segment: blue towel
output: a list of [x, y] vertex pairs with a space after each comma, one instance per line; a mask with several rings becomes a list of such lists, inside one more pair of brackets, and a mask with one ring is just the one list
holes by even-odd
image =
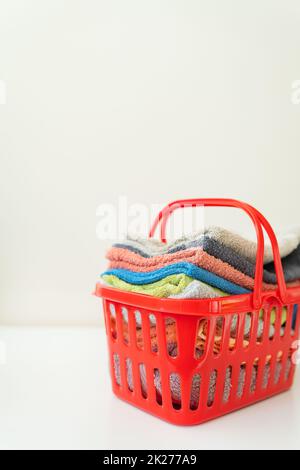
[[149, 272], [136, 272], [123, 269], [111, 269], [106, 271], [101, 275], [115, 275], [120, 279], [131, 284], [139, 284], [137, 285], [148, 284], [160, 280], [170, 275], [177, 274], [184, 274], [217, 288], [227, 293], [234, 295], [246, 294], [252, 292], [223, 278], [222, 278], [215, 274], [194, 265], [194, 264], [186, 262], [182, 262], [169, 265], [165, 267]]

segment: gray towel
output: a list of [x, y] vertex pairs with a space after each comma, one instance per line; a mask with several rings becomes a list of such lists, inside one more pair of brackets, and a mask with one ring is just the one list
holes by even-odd
[[[204, 237], [212, 239], [231, 249], [242, 257], [253, 263], [256, 261], [257, 247], [257, 243], [247, 239], [235, 233], [220, 227], [212, 226], [201, 230], [192, 234], [184, 236], [170, 243], [164, 243], [158, 240], [146, 238], [142, 238], [134, 235], [128, 235], [125, 243], [140, 249], [149, 256], [161, 255], [171, 250], [185, 246], [187, 248], [192, 247], [194, 242]], [[286, 257], [296, 249], [300, 243], [300, 226], [295, 226], [277, 236], [278, 245], [281, 257]], [[274, 260], [271, 245], [266, 243], [264, 253], [264, 263], [269, 263]]]
[[[290, 254], [282, 259], [282, 263], [286, 281], [288, 282], [296, 280], [300, 278], [300, 244], [291, 254]], [[274, 262], [265, 265], [265, 269], [268, 273], [276, 278]]]
[[[197, 239], [176, 244], [174, 247], [167, 249], [166, 254], [169, 254], [184, 250], [196, 248], [201, 248], [210, 255], [227, 263], [244, 274], [254, 278], [256, 265], [255, 262], [252, 262], [221, 242], [205, 235], [201, 236]], [[300, 278], [300, 244], [293, 252], [286, 257], [282, 259], [284, 274], [286, 282], [291, 282]], [[147, 251], [133, 244], [129, 240], [122, 243], [117, 243], [113, 246], [120, 248], [124, 248], [146, 258], [151, 257], [149, 250]], [[265, 265], [263, 275], [264, 282], [271, 284], [277, 284], [274, 263], [272, 262]]]

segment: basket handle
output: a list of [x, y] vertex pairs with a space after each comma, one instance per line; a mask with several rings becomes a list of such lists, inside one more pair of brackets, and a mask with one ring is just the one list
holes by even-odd
[[187, 207], [208, 206], [231, 207], [238, 208], [246, 212], [251, 219], [254, 225], [257, 237], [257, 253], [255, 275], [253, 297], [254, 308], [260, 309], [262, 305], [262, 286], [263, 276], [264, 254], [264, 236], [262, 228], [264, 228], [271, 242], [278, 285], [278, 296], [283, 304], [287, 302], [288, 296], [277, 239], [271, 226], [262, 214], [253, 207], [246, 203], [237, 200], [231, 199], [216, 198], [212, 199], [208, 198], [197, 198], [193, 199], [177, 200], [170, 203], [162, 209], [156, 217], [149, 233], [149, 237], [153, 237], [160, 222], [161, 222], [160, 231], [160, 235], [162, 242], [166, 243], [166, 224], [171, 214], [177, 209]]

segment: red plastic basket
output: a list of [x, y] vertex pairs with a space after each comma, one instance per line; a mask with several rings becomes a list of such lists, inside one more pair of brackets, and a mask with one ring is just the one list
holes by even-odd
[[[95, 294], [103, 299], [113, 392], [120, 398], [158, 417], [175, 424], [186, 425], [198, 424], [233, 411], [289, 389], [292, 385], [295, 366], [295, 351], [299, 334], [299, 321], [300, 287], [286, 288], [277, 241], [271, 226], [259, 212], [248, 204], [229, 199], [191, 199], [176, 201], [168, 205], [158, 214], [150, 232], [151, 238], [161, 221], [161, 238], [164, 242], [167, 219], [174, 210], [182, 207], [209, 206], [235, 207], [244, 210], [252, 220], [256, 231], [258, 244], [254, 292], [249, 294], [210, 299], [192, 300], [163, 299], [127, 292], [97, 284]], [[263, 228], [271, 241], [278, 284], [277, 291], [262, 291], [264, 240]], [[177, 357], [170, 356], [167, 344], [166, 329], [170, 318], [175, 322], [177, 335]], [[205, 325], [206, 337], [203, 354], [197, 358], [195, 346], [199, 332], [199, 325]], [[141, 347], [137, 340], [137, 311], [142, 321], [138, 326], [143, 339]], [[222, 332], [218, 351], [215, 347], [216, 325]], [[244, 342], [245, 322], [251, 320], [250, 332]], [[270, 320], [275, 310], [276, 316], [273, 332], [270, 338]], [[280, 327], [283, 308], [286, 315], [285, 328]], [[263, 320], [263, 332], [258, 338], [258, 324]], [[236, 321], [236, 330], [232, 344], [232, 321]], [[155, 328], [156, 348], [152, 348], [153, 330]], [[178, 390], [174, 394], [174, 383]], [[124, 321], [124, 311], [127, 317]]]

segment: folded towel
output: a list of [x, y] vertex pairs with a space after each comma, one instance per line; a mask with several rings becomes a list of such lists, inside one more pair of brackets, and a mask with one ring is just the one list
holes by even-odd
[[[191, 248], [200, 248], [210, 255], [228, 264], [242, 273], [254, 279], [256, 264], [250, 261], [222, 243], [204, 235], [197, 240], [191, 243]], [[286, 282], [291, 282], [300, 278], [300, 245], [289, 255], [282, 259], [284, 274]], [[129, 240], [122, 243], [116, 243], [113, 247], [127, 249], [145, 258], [153, 258], [148, 253], [137, 247]], [[265, 283], [272, 284], [276, 284], [277, 281], [275, 271], [274, 262], [265, 265], [263, 273], [263, 279]], [[181, 252], [188, 249], [185, 244], [179, 244], [168, 250], [166, 254]]]
[[110, 269], [104, 272], [102, 275], [113, 275], [126, 282], [139, 285], [149, 284], [162, 279], [170, 275], [177, 274], [185, 274], [190, 277], [201, 281], [219, 289], [227, 293], [234, 295], [246, 294], [250, 292], [250, 291], [215, 274], [202, 268], [195, 266], [194, 264], [182, 262], [169, 265], [165, 267], [149, 272], [135, 272], [124, 269]]
[[184, 274], [177, 274], [175, 275], [168, 276], [158, 281], [148, 284], [140, 285], [130, 284], [113, 275], [103, 275], [102, 280], [104, 284], [123, 290], [148, 295], [150, 295], [161, 298], [178, 298], [176, 299], [185, 298], [214, 298], [229, 295], [222, 291], [202, 282], [195, 280]]
[[[164, 254], [168, 252], [177, 251], [190, 248], [195, 246], [199, 246], [199, 242], [203, 237], [215, 240], [229, 248], [233, 249], [236, 253], [255, 264], [256, 259], [257, 243], [246, 239], [235, 233], [222, 228], [213, 226], [202, 230], [190, 235], [184, 236], [170, 243], [163, 243], [160, 241], [152, 239], [146, 239], [135, 236], [129, 235], [126, 241], [126, 244], [130, 243], [132, 247], [142, 251], [146, 256], [154, 256]], [[296, 249], [300, 243], [300, 226], [294, 226], [285, 233], [279, 234], [277, 238], [281, 257], [286, 257]], [[267, 263], [274, 261], [273, 256], [272, 247], [266, 243], [264, 257], [264, 262]]]
[[[125, 269], [136, 272], [148, 272], [160, 269], [175, 263], [185, 262], [194, 264], [211, 272], [225, 279], [250, 290], [254, 290], [254, 279], [237, 270], [230, 265], [206, 253], [202, 248], [179, 251], [174, 253], [146, 258], [127, 249], [114, 247], [108, 251], [106, 256], [111, 261], [108, 269]], [[276, 284], [269, 284], [263, 283], [263, 290], [271, 290], [276, 288]]]
[[[136, 285], [125, 282], [117, 277], [113, 275], [103, 275], [102, 278], [105, 283], [112, 286], [122, 290], [143, 294], [149, 295], [161, 298], [169, 297], [173, 295], [180, 296], [185, 289], [189, 284], [193, 282], [192, 278], [183, 274], [177, 274], [168, 276], [160, 280], [149, 284], [141, 285]], [[205, 293], [205, 289], [207, 286], [207, 290], [211, 291], [214, 289], [209, 286], [203, 285], [203, 293]]]
[[[286, 282], [297, 280], [295, 279], [300, 279], [300, 244], [294, 251], [287, 256], [282, 259], [282, 264], [285, 276]], [[272, 275], [276, 278], [274, 262], [265, 265], [265, 269], [268, 273], [270, 280]]]

